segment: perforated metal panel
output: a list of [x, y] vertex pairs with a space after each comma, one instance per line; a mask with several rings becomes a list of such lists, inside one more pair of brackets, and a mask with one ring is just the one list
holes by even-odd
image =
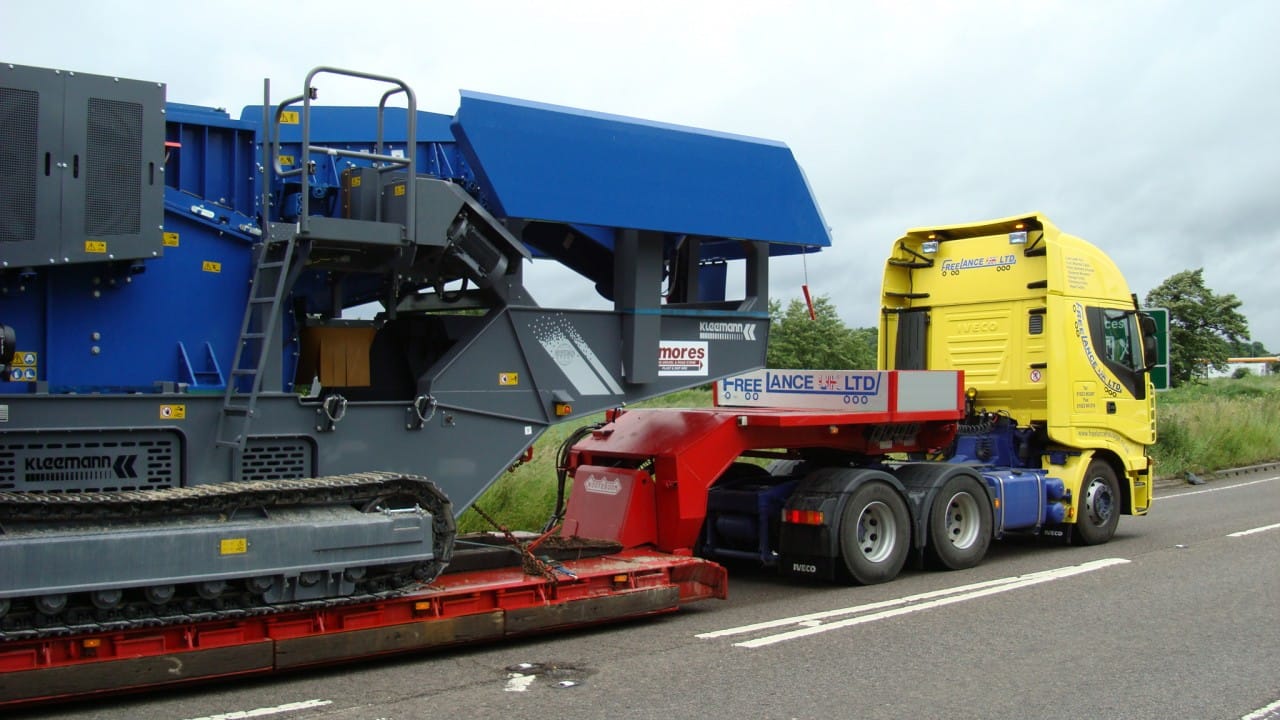
[[159, 432], [95, 432], [90, 434], [45, 432], [7, 435], [0, 444], [0, 490], [14, 490], [26, 492], [111, 491], [172, 487], [180, 484], [179, 443], [176, 435]]
[[313, 459], [314, 455], [312, 444], [307, 438], [295, 437], [281, 437], [279, 438], [250, 438], [247, 442], [242, 458], [242, 470], [241, 479], [246, 480], [270, 480], [312, 477], [314, 473]]
[[0, 87], [0, 242], [29, 242], [35, 238], [37, 152], [39, 109], [39, 93], [29, 90]]
[[86, 156], [86, 205], [84, 232], [93, 237], [137, 234], [141, 231], [140, 208], [142, 185], [142, 140], [143, 106], [137, 103], [91, 97], [88, 101]]

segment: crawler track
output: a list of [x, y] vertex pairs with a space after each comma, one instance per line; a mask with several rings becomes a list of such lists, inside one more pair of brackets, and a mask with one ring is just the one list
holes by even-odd
[[421, 477], [381, 472], [367, 473], [306, 479], [239, 482], [166, 489], [101, 493], [28, 493], [0, 492], [0, 526], [22, 522], [108, 525], [113, 521], [217, 515], [232, 517], [238, 513], [292, 507], [348, 505], [375, 512], [386, 507], [421, 507], [432, 516], [434, 557], [429, 561], [372, 568], [356, 582], [354, 594], [337, 597], [268, 604], [251, 592], [232, 586], [232, 591], [213, 599], [200, 598], [188, 585], [178, 585], [179, 593], [163, 605], [141, 599], [141, 588], [122, 587], [127, 600], [118, 607], [105, 610], [93, 607], [82, 592], [74, 594], [65, 610], [54, 615], [41, 614], [30, 597], [8, 597], [8, 612], [0, 617], [0, 642], [193, 622], [211, 621], [372, 601], [396, 596], [434, 580], [450, 561], [456, 532], [451, 504], [435, 484]]

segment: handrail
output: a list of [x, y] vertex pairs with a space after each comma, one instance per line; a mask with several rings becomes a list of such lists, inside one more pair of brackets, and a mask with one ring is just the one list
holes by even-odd
[[[299, 167], [292, 173], [301, 175], [301, 203], [299, 223], [299, 234], [307, 233], [309, 224], [310, 184], [309, 174], [305, 170], [310, 166], [310, 156], [313, 150], [339, 156], [354, 157], [389, 163], [393, 167], [404, 166], [407, 171], [405, 191], [406, 196], [405, 227], [411, 237], [416, 231], [416, 170], [415, 166], [416, 144], [416, 95], [406, 83], [393, 77], [320, 65], [306, 75], [302, 100], [301, 134], [302, 155]], [[399, 89], [384, 93], [379, 106], [376, 153], [366, 153], [310, 145], [310, 115], [311, 101], [316, 95], [313, 81], [317, 75], [326, 73], [393, 84]], [[404, 92], [407, 98], [407, 133], [405, 158], [401, 159], [383, 154], [381, 145], [383, 134], [383, 111], [387, 98], [399, 92]], [[277, 110], [276, 130], [278, 134], [279, 117], [283, 110]]]
[[300, 163], [298, 167], [286, 170], [281, 165], [279, 161], [279, 129], [283, 115], [287, 107], [303, 100], [301, 95], [284, 100], [277, 106], [275, 114], [274, 121], [271, 126], [272, 133], [271, 144], [272, 165], [277, 176], [286, 177], [303, 173], [306, 163]]

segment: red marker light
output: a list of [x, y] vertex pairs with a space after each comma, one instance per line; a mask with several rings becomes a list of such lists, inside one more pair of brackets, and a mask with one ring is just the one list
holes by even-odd
[[824, 515], [822, 511], [814, 510], [783, 509], [783, 521], [790, 524], [809, 525], [822, 525], [824, 522]]

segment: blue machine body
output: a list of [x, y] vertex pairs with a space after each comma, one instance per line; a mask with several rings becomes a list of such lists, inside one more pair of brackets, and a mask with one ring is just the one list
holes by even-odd
[[[614, 236], [623, 227], [664, 233], [664, 256], [673, 257], [685, 238], [698, 237], [698, 260], [706, 271], [698, 299], [722, 299], [724, 262], [742, 257], [741, 240], [768, 241], [771, 254], [814, 251], [830, 244], [829, 233], [792, 151], [780, 143], [466, 92], [456, 116], [418, 112], [416, 148], [405, 148], [407, 110], [388, 108], [385, 118], [385, 147], [388, 154], [416, 153], [417, 173], [455, 182], [501, 221], [534, 226], [522, 238], [535, 255], [552, 256], [609, 290]], [[153, 393], [180, 383], [197, 392], [224, 389], [245, 311], [255, 245], [263, 238], [261, 198], [270, 197], [267, 218], [273, 222], [295, 222], [299, 205], [297, 178], [276, 179], [264, 192], [260, 150], [265, 137], [260, 106], [246, 107], [238, 119], [212, 108], [168, 102], [164, 121], [166, 149], [163, 171], [164, 246], [149, 258], [36, 266], [0, 274], [0, 319], [14, 328], [23, 362], [0, 381], [0, 392]], [[372, 152], [377, 135], [376, 107], [314, 107], [311, 142]], [[341, 171], [369, 161], [317, 154], [310, 180], [312, 214], [341, 215], [338, 199]], [[332, 301], [323, 272], [300, 278], [294, 295], [310, 309]], [[279, 153], [285, 163], [299, 158], [299, 126], [282, 124]], [[339, 302], [349, 308], [377, 298], [376, 277], [363, 290], [358, 280]], [[284, 389], [291, 388], [295, 359], [289, 344], [283, 354]], [[294, 335], [286, 317], [285, 342]], [[568, 235], [578, 244], [559, 242]]]

